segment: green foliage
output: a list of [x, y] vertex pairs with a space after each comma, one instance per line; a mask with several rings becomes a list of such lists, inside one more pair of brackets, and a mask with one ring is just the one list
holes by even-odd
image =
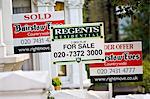
[[55, 86], [61, 86], [62, 82], [61, 84], [61, 81], [59, 77], [56, 77], [52, 79], [52, 85]]
[[[128, 16], [132, 18], [132, 23], [127, 26], [127, 28], [125, 25], [124, 29], [126, 34], [126, 37], [122, 40], [126, 41], [133, 40], [142, 40], [143, 50], [143, 67], [144, 72], [143, 77], [143, 81], [141, 82], [132, 82], [114, 83], [115, 86], [126, 86], [141, 85], [145, 86], [146, 92], [150, 92], [150, 19], [149, 21], [150, 15], [150, 0], [110, 0], [112, 4], [113, 7], [118, 6], [119, 8], [118, 12], [120, 12], [120, 14], [117, 14], [118, 17], [121, 18]], [[86, 0], [85, 6], [86, 6], [84, 10], [86, 10], [87, 12], [84, 12], [84, 19], [88, 18], [88, 11], [87, 8], [89, 7], [90, 3], [92, 3], [92, 0]], [[111, 34], [107, 35], [106, 41], [110, 40], [113, 36], [114, 35]], [[126, 12], [122, 13], [121, 12], [125, 11]]]
[[147, 56], [144, 61], [143, 63], [144, 71], [143, 82], [142, 83], [145, 87], [146, 92], [150, 92], [150, 55], [147, 55]]
[[118, 6], [118, 8], [117, 12], [124, 12], [117, 15], [119, 16], [117, 17], [122, 18], [126, 16], [132, 16], [136, 14], [136, 13], [140, 13], [144, 11], [145, 11], [145, 5], [149, 5], [149, 0], [112, 0], [112, 5], [114, 6]]
[[50, 99], [56, 99], [54, 97], [50, 97]]
[[[150, 25], [150, 19], [149, 21], [150, 15], [150, 10], [149, 6], [150, 2], [149, 0], [112, 0], [113, 5], [119, 6], [120, 8], [119, 10], [120, 12], [124, 10], [127, 12], [118, 14], [118, 17], [121, 18], [126, 16], [130, 16], [132, 19], [132, 23], [131, 23], [127, 26], [126, 26], [123, 28], [127, 36], [126, 37], [125, 39], [124, 37], [124, 41], [135, 40], [142, 40], [143, 42], [143, 58], [145, 58], [148, 53], [149, 55], [150, 51], [150, 27], [149, 29]], [[123, 7], [121, 6], [124, 5]], [[128, 10], [127, 8], [128, 6]]]
[[148, 9], [149, 6], [146, 4], [143, 9], [145, 9], [143, 12], [135, 14], [134, 18], [135, 18], [133, 23], [126, 27], [124, 27], [125, 33], [126, 31], [127, 37], [126, 36], [125, 40], [142, 40], [143, 42], [143, 51], [144, 59], [146, 55], [150, 53], [150, 27], [149, 29], [150, 23], [149, 19], [150, 15], [150, 11]]

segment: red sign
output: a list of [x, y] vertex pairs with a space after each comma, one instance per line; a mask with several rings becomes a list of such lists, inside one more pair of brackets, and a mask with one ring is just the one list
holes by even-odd
[[13, 38], [19, 38], [34, 37], [39, 37], [46, 36], [50, 36], [50, 29], [52, 24], [64, 24], [64, 20], [59, 20], [57, 21], [49, 21], [37, 22], [23, 23], [17, 23], [12, 25], [13, 31]]
[[[109, 43], [105, 43], [105, 63], [100, 63], [90, 64], [90, 75], [93, 81], [96, 82], [94, 81], [104, 82], [108, 82], [125, 81], [134, 81], [134, 79], [131, 78], [133, 77], [130, 77], [130, 80], [126, 77], [129, 75], [135, 76], [135, 74], [137, 78], [135, 80], [139, 80], [142, 78], [140, 78], [143, 73], [142, 62], [142, 43], [140, 41], [136, 41], [134, 42], [123, 42]], [[123, 77], [124, 80], [123, 80], [119, 78], [122, 77]], [[114, 76], [113, 80], [109, 77], [113, 77]], [[101, 78], [103, 78], [103, 80], [101, 81]], [[141, 76], [138, 76], [136, 75], [140, 75]], [[118, 79], [119, 79], [121, 80], [115, 80]]]
[[49, 52], [51, 51], [50, 38], [51, 35], [50, 30], [52, 25], [57, 25], [64, 24], [64, 12], [62, 11], [54, 11], [56, 12], [52, 12], [36, 13], [32, 13], [18, 14], [14, 14], [13, 17], [13, 24], [12, 24], [14, 43], [14, 48], [15, 54], [24, 53], [28, 53], [45, 52]]

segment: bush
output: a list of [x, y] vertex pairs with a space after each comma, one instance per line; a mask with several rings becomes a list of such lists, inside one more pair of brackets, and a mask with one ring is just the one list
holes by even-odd
[[55, 86], [61, 86], [62, 82], [61, 84], [61, 81], [59, 77], [56, 77], [52, 79], [52, 85]]

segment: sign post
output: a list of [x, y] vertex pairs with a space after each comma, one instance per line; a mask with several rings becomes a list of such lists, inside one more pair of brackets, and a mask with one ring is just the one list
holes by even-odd
[[113, 95], [113, 84], [111, 83], [110, 82], [108, 86], [109, 88], [109, 99], [112, 99]]
[[54, 26], [52, 30], [52, 51], [52, 60], [54, 64], [62, 64], [71, 63], [75, 63], [77, 62], [80, 69], [79, 73], [80, 79], [80, 89], [83, 89], [82, 65], [84, 63], [96, 63], [94, 62], [100, 63], [104, 62], [104, 58], [105, 54], [104, 49], [104, 27], [102, 22], [98, 23], [92, 23], [76, 25], [70, 25]]
[[113, 88], [112, 83], [115, 82], [129, 82], [138, 81], [142, 81], [143, 68], [142, 65], [142, 42], [140, 41], [135, 41], [131, 42], [121, 42], [105, 43], [105, 63], [98, 63], [90, 64], [90, 77], [92, 82], [102, 82], [109, 83], [109, 86], [110, 98], [112, 98], [113, 91], [112, 93]]
[[83, 81], [82, 68], [82, 62], [81, 58], [76, 58], [76, 60], [78, 64], [80, 70], [79, 74], [80, 80], [80, 89], [83, 90], [84, 89], [83, 86]]

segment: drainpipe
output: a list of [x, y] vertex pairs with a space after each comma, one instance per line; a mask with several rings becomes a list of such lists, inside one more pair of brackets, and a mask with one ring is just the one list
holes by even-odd
[[3, 25], [3, 31], [4, 35], [3, 33], [4, 38], [4, 42], [6, 45], [6, 51], [7, 53], [5, 54], [9, 55], [13, 55], [14, 54], [13, 41], [12, 25], [12, 0], [0, 0], [2, 5], [2, 15], [3, 21], [2, 19]]
[[[4, 34], [3, 29], [3, 24], [2, 26], [3, 22], [2, 9], [2, 0], [0, 0], [0, 58], [4, 58], [6, 55], [6, 45], [4, 43], [4, 39], [3, 41], [4, 35], [3, 32]], [[0, 61], [0, 63], [1, 63], [1, 62]]]

